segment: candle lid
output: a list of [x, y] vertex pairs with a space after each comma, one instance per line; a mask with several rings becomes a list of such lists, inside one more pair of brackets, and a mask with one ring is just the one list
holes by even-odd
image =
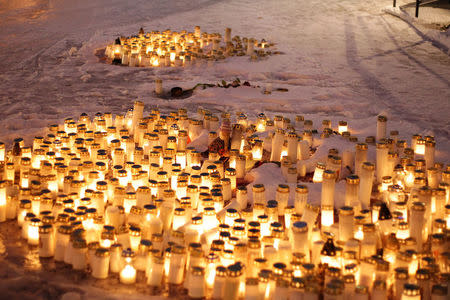
[[243, 267], [241, 263], [239, 262], [236, 263], [231, 265], [227, 267], [227, 275], [230, 277], [237, 277], [241, 276], [243, 271]]
[[53, 231], [53, 226], [50, 224], [46, 224], [39, 226], [39, 232], [40, 234], [49, 233]]
[[420, 287], [417, 285], [409, 283], [405, 283], [403, 287], [403, 292], [402, 294], [406, 296], [416, 296], [420, 295]]
[[332, 170], [328, 170], [328, 169], [324, 171], [323, 176], [324, 179], [335, 179], [336, 175], [336, 172]]

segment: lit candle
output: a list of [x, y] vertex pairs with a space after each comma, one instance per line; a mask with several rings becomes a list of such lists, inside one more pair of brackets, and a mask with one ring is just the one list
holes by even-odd
[[2, 180], [1, 182], [0, 180], [0, 222], [2, 222], [6, 221], [7, 200], [6, 195], [6, 182]]
[[33, 246], [37, 246], [39, 243], [39, 227], [41, 224], [41, 220], [37, 218], [31, 218], [29, 222], [28, 227], [27, 240], [29, 245]]
[[323, 174], [325, 170], [326, 167], [325, 164], [318, 162], [315, 169], [313, 177], [313, 181], [314, 183], [318, 183], [322, 182], [323, 178]]
[[120, 272], [120, 282], [124, 284], [134, 284], [136, 281], [136, 270], [133, 265], [133, 261], [136, 253], [129, 248], [122, 251], [122, 258], [124, 262], [124, 266], [123, 266], [121, 271]]
[[338, 126], [338, 130], [339, 134], [343, 134], [341, 133], [348, 131], [348, 126], [346, 121], [339, 121]]

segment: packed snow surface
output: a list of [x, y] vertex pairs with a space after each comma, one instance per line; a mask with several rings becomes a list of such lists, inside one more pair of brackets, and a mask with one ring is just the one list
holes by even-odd
[[[361, 140], [375, 133], [376, 115], [383, 114], [388, 117], [388, 130], [400, 130], [400, 136], [408, 140], [415, 133], [436, 135], [437, 144], [436, 161], [450, 162], [450, 57], [425, 39], [403, 21], [381, 11], [393, 1], [312, 0], [308, 1], [276, 0], [251, 1], [247, 0], [180, 0], [176, 1], [116, 0], [77, 1], [61, 0], [11, 0], [0, 2], [0, 139], [8, 145], [16, 137], [21, 136], [29, 141], [36, 135], [42, 135], [46, 126], [51, 123], [59, 123], [66, 117], [78, 117], [81, 112], [92, 114], [99, 112], [123, 113], [137, 99], [145, 102], [147, 111], [151, 106], [167, 111], [183, 107], [195, 112], [200, 106], [215, 112], [246, 112], [252, 119], [261, 111], [269, 115], [282, 114], [293, 119], [296, 114], [312, 120], [319, 129], [322, 119], [330, 119], [335, 127], [339, 119], [348, 121], [350, 131]], [[210, 66], [186, 68], [162, 68], [158, 69], [123, 67], [100, 63], [94, 54], [119, 36], [136, 34], [141, 26], [146, 30], [192, 30], [197, 24], [208, 32], [223, 32], [226, 27], [231, 27], [233, 35], [245, 35], [274, 42], [283, 55], [272, 56], [257, 62], [251, 62], [248, 57], [234, 57]], [[223, 80], [231, 81], [237, 78], [258, 87], [212, 88], [195, 91], [192, 97], [181, 100], [162, 100], [153, 95], [155, 77], [162, 78], [165, 90], [175, 86], [191, 88], [198, 83], [216, 83]], [[288, 92], [273, 92], [267, 95], [262, 92], [269, 83], [275, 88], [287, 88]], [[98, 298], [102, 293], [94, 289], [85, 295]], [[18, 279], [7, 279], [19, 288], [25, 284]], [[20, 275], [20, 270], [11, 271], [14, 266], [9, 266], [6, 273]], [[269, 164], [266, 171], [277, 172]]]

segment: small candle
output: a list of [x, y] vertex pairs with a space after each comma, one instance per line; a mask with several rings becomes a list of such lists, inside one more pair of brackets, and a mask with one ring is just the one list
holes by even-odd
[[72, 265], [74, 270], [85, 270], [87, 266], [87, 247], [86, 240], [82, 239], [75, 239], [73, 242], [73, 250], [71, 254], [72, 255], [71, 262]]
[[55, 239], [53, 231], [53, 228], [51, 224], [45, 224], [39, 227], [39, 256], [44, 258], [53, 257], [55, 253]]
[[188, 296], [192, 299], [203, 299], [206, 295], [205, 273], [204, 268], [202, 267], [195, 266], [191, 268], [191, 276], [189, 281], [188, 292]]
[[338, 130], [339, 134], [343, 134], [341, 133], [348, 131], [348, 126], [346, 121], [339, 121], [338, 126]]
[[156, 287], [160, 288], [163, 279], [164, 271], [164, 257], [161, 256], [159, 252], [154, 252], [151, 258], [151, 266], [149, 269], [147, 277], [147, 283], [149, 286]]
[[136, 281], [136, 270], [133, 265], [133, 260], [135, 256], [135, 252], [129, 248], [122, 251], [122, 258], [124, 262], [124, 266], [120, 272], [120, 282], [124, 284], [134, 284]]
[[227, 267], [227, 275], [224, 286], [223, 291], [223, 299], [237, 300], [239, 296], [239, 288], [241, 284], [242, 266], [238, 263], [231, 265]]
[[41, 220], [37, 218], [33, 218], [29, 220], [28, 231], [27, 236], [28, 244], [32, 246], [37, 246], [39, 243], [39, 227], [41, 224]]
[[92, 257], [91, 262], [92, 276], [97, 279], [105, 279], [109, 276], [108, 275], [110, 260], [110, 253], [108, 249], [104, 248], [99, 248], [95, 251], [95, 255]]
[[225, 299], [224, 296], [224, 291], [227, 274], [227, 268], [226, 268], [222, 266], [218, 266], [217, 268], [216, 266], [216, 275], [214, 281], [213, 289], [211, 298], [215, 299]]
[[55, 252], [54, 257], [55, 261], [64, 261], [64, 256], [66, 248], [69, 242], [71, 231], [72, 233], [72, 227], [68, 225], [63, 225], [58, 228], [55, 238]]

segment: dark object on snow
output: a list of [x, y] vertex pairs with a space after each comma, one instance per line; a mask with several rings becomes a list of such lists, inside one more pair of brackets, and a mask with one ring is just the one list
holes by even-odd
[[115, 40], [115, 44], [117, 45], [121, 45], [120, 37], [119, 37]]
[[141, 27], [139, 31], [139, 35], [144, 35], [145, 33], [143, 28]]
[[183, 91], [181, 87], [174, 87], [173, 89], [172, 87], [170, 94], [171, 92], [171, 97], [181, 97], [183, 95]]
[[392, 216], [388, 207], [387, 206], [387, 205], [384, 201], [381, 205], [379, 213], [379, 220], [388, 220], [392, 219]]
[[328, 256], [335, 256], [336, 254], [336, 246], [335, 246], [332, 238], [328, 238], [323, 247], [321, 251], [321, 255]]
[[219, 137], [215, 139], [208, 147], [209, 152], [215, 152], [219, 153], [220, 156], [223, 156], [226, 151], [225, 146], [225, 142]]
[[19, 141], [15, 141], [13, 146], [12, 153], [15, 156], [20, 156], [22, 151], [21, 150], [20, 142]]
[[122, 59], [120, 58], [114, 58], [112, 62], [113, 65], [121, 65], [122, 63]]

